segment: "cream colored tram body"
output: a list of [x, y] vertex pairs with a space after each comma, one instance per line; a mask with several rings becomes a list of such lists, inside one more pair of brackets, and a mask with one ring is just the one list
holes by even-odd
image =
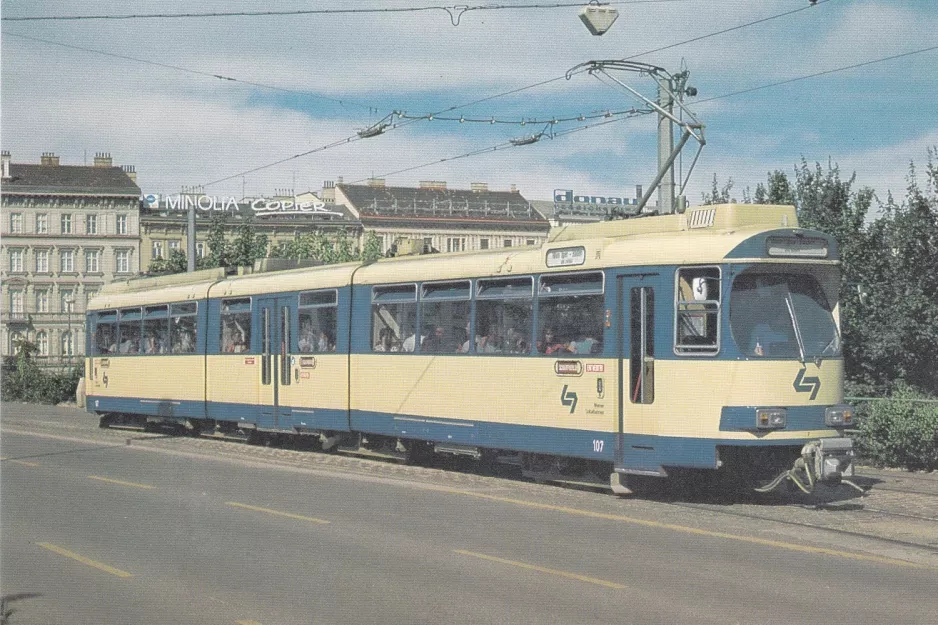
[[176, 422], [195, 432], [222, 431], [257, 436], [307, 436], [325, 448], [352, 447], [418, 456], [436, 452], [518, 463], [526, 474], [540, 479], [609, 480], [621, 492], [629, 475], [662, 476], [689, 470], [716, 470], [754, 482], [772, 477], [811, 448], [818, 478], [835, 481], [850, 473], [852, 410], [843, 404], [843, 363], [839, 326], [839, 262], [836, 242], [828, 235], [799, 228], [793, 207], [730, 204], [698, 207], [681, 214], [643, 217], [556, 229], [542, 246], [462, 253], [403, 256], [375, 262], [229, 275], [222, 270], [117, 283], [105, 289], [88, 307], [87, 405], [107, 422]]

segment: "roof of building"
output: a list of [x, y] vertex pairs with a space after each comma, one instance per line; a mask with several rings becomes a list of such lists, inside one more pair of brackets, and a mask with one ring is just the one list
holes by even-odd
[[336, 188], [345, 196], [364, 221], [369, 217], [382, 218], [405, 218], [409, 221], [422, 220], [453, 220], [487, 222], [491, 221], [506, 222], [546, 222], [545, 218], [518, 191], [461, 190], [438, 188], [416, 188], [337, 184]]
[[140, 189], [121, 167], [22, 164], [10, 163], [10, 178], [3, 180], [3, 192], [58, 193], [84, 193], [140, 196]]

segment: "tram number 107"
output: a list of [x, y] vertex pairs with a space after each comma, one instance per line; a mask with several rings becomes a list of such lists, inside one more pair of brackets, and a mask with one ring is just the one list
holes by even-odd
[[602, 453], [604, 446], [604, 439], [595, 439], [592, 441], [593, 447], [593, 452], [598, 453]]

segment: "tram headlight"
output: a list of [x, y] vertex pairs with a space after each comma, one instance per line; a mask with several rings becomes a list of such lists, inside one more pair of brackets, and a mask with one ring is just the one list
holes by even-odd
[[783, 408], [756, 408], [756, 427], [759, 429], [780, 429], [785, 427], [787, 420], [787, 411]]
[[854, 421], [854, 410], [852, 406], [846, 405], [836, 405], [825, 408], [825, 425], [832, 427], [848, 427], [853, 425]]

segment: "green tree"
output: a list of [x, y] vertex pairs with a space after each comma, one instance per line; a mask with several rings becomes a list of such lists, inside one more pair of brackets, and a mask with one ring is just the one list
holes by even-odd
[[237, 234], [234, 240], [230, 245], [230, 253], [229, 264], [235, 266], [248, 266], [253, 265], [255, 258], [256, 245], [255, 238], [255, 225], [252, 217], [245, 217], [240, 222], [237, 229]]
[[362, 261], [368, 263], [373, 262], [382, 257], [382, 243], [380, 237], [373, 231], [368, 231], [365, 235], [360, 256]]
[[712, 182], [712, 188], [710, 192], [702, 194], [702, 204], [706, 205], [730, 203], [730, 192], [734, 185], [733, 181], [731, 178], [720, 188], [716, 174], [714, 174]]
[[225, 237], [225, 227], [227, 220], [227, 213], [213, 213], [211, 219], [207, 236], [206, 241], [208, 252], [204, 258], [202, 264], [204, 268], [226, 267], [234, 265], [231, 261], [232, 257], [230, 246]]
[[160, 258], [152, 260], [148, 269], [148, 273], [153, 274], [173, 274], [186, 272], [188, 268], [186, 254], [179, 250], [170, 250], [169, 258]]
[[767, 185], [759, 183], [756, 188], [754, 200], [756, 204], [792, 205], [796, 204], [795, 192], [786, 174], [780, 170], [776, 170], [767, 174]]

